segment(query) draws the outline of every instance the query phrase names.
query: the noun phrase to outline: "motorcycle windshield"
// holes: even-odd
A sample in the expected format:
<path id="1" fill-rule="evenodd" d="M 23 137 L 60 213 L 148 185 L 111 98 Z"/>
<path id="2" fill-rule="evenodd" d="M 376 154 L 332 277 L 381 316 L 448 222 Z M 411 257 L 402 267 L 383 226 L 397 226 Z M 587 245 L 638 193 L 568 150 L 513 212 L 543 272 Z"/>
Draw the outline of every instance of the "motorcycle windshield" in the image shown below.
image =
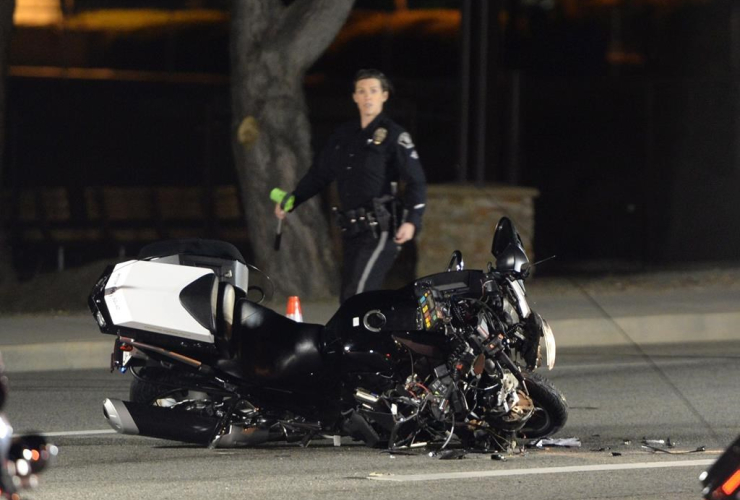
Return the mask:
<path id="1" fill-rule="evenodd" d="M 521 238 L 516 229 L 512 221 L 506 217 L 502 217 L 495 228 L 491 251 L 496 261 L 496 270 L 503 273 L 510 272 L 520 272 L 530 264 L 522 244 Z"/>

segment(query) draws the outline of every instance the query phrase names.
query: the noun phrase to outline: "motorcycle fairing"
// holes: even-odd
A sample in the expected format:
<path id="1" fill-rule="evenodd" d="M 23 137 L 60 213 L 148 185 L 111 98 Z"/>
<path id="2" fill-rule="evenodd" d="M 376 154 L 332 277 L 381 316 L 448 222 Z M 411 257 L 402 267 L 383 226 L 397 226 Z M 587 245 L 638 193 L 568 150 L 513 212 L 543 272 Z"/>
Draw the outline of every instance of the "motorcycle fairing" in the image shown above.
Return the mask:
<path id="1" fill-rule="evenodd" d="M 215 274 L 205 274 L 182 289 L 179 295 L 180 302 L 185 310 L 202 326 L 211 332 L 216 332 L 216 306 L 214 293 L 218 290 L 215 286 L 216 280 Z"/>
<path id="2" fill-rule="evenodd" d="M 521 272 L 525 270 L 529 267 L 529 262 L 520 236 L 511 220 L 506 217 L 502 217 L 499 221 L 494 232 L 494 237 L 492 243 L 491 252 L 496 260 L 496 269 L 501 272 Z"/>
<path id="3" fill-rule="evenodd" d="M 217 289 L 214 271 L 208 269 L 145 261 L 134 261 L 117 264 L 105 286 L 104 301 L 112 321 L 116 326 L 145 331 L 197 341 L 213 343 L 214 339 Z M 210 280 L 190 289 L 186 296 L 198 295 L 195 300 L 185 299 L 190 303 L 201 301 L 205 302 L 208 311 L 196 313 L 208 327 L 204 326 L 191 312 L 192 308 L 183 304 L 181 293 L 192 284 L 207 275 L 211 276 Z"/>

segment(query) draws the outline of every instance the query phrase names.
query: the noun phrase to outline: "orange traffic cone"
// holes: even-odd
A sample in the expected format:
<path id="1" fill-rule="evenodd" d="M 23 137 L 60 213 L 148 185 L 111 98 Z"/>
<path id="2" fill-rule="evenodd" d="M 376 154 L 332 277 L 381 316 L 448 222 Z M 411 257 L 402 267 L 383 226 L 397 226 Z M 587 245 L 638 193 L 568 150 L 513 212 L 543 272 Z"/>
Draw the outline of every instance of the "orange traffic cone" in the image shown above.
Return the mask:
<path id="1" fill-rule="evenodd" d="M 287 317 L 297 322 L 303 322 L 303 318 L 301 305 L 300 300 L 298 296 L 290 296 L 288 299 L 286 314 Z"/>

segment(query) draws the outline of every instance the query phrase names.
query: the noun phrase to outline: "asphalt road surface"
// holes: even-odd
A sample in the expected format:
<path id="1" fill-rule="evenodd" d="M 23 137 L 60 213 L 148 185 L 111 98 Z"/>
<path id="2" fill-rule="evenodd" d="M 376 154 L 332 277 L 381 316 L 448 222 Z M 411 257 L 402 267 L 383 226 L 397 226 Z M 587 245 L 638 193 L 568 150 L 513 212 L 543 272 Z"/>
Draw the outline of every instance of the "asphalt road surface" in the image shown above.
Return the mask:
<path id="1" fill-rule="evenodd" d="M 313 441 L 306 449 L 297 445 L 264 446 L 256 449 L 212 450 L 166 441 L 113 434 L 104 420 L 101 403 L 105 397 L 127 398 L 130 375 L 111 374 L 104 370 L 10 374 L 10 396 L 6 412 L 16 432 L 41 431 L 60 447 L 56 462 L 42 475 L 40 487 L 24 496 L 33 499 L 238 499 L 242 498 L 401 499 L 437 498 L 552 499 L 648 499 L 695 500 L 700 499 L 699 475 L 740 432 L 740 400 L 737 396 L 740 377 L 740 342 L 605 348 L 595 347 L 561 350 L 555 369 L 547 375 L 565 394 L 571 407 L 569 422 L 557 438 L 579 438 L 580 448 L 557 447 L 530 448 L 494 461 L 489 454 L 466 455 L 463 459 L 445 460 L 430 457 L 422 448 L 393 456 L 346 440 L 337 448 L 328 440 Z M 656 445 L 665 452 L 644 448 L 642 439 L 669 440 L 674 446 Z"/>

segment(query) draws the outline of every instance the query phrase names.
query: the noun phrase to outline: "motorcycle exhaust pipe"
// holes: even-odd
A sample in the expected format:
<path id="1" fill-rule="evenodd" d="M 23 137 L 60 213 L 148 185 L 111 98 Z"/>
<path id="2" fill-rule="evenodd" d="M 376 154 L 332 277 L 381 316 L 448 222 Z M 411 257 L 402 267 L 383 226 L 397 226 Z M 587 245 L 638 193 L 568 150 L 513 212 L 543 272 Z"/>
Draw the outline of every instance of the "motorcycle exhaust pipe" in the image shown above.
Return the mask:
<path id="1" fill-rule="evenodd" d="M 180 410 L 146 405 L 117 399 L 106 399 L 103 403 L 103 410 L 105 418 L 114 430 L 121 434 L 132 435 L 138 435 L 204 445 L 208 445 L 214 434 L 219 421 L 217 417 L 207 417 Z"/>

